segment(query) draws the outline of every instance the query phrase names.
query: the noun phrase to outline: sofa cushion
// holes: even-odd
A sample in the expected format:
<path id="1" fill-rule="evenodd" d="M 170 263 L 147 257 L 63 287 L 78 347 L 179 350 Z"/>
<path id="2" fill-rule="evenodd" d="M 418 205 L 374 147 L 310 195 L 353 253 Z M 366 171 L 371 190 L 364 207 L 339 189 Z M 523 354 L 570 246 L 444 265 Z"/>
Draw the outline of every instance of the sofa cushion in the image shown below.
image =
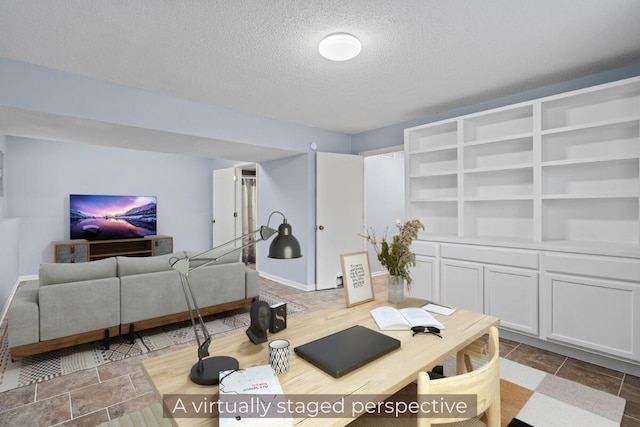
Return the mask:
<path id="1" fill-rule="evenodd" d="M 102 329 L 120 325 L 120 279 L 116 277 L 111 278 L 95 279 L 86 281 L 63 283 L 56 286 L 40 286 L 38 295 L 40 319 L 40 340 L 44 341 Z"/>
<path id="2" fill-rule="evenodd" d="M 39 272 L 39 281 L 41 286 L 98 279 L 116 277 L 117 271 L 117 263 L 115 258 L 106 258 L 106 259 L 82 263 L 44 263 L 40 265 Z"/>
<path id="3" fill-rule="evenodd" d="M 175 257 L 184 258 L 185 256 L 184 252 L 178 252 L 173 254 L 169 254 L 150 257 L 131 257 L 119 256 L 117 257 L 118 269 L 118 276 L 123 277 L 133 275 L 144 274 L 171 270 L 170 260 Z"/>

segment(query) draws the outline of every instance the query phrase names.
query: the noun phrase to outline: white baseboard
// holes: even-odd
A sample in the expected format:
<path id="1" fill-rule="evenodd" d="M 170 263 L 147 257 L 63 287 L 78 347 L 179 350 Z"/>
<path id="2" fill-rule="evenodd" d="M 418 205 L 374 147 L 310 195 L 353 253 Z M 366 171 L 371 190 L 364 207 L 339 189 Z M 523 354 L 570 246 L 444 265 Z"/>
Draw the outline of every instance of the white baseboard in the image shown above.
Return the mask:
<path id="1" fill-rule="evenodd" d="M 621 372 L 636 376 L 640 376 L 640 364 L 627 361 L 604 355 L 598 354 L 567 345 L 552 342 L 514 332 L 500 329 L 500 337 L 545 350 L 576 359 Z"/>
<path id="2" fill-rule="evenodd" d="M 312 291 L 316 289 L 314 285 L 309 286 L 273 275 L 267 273 L 259 272 L 260 276 L 266 279 L 271 280 L 290 287 L 304 291 Z"/>

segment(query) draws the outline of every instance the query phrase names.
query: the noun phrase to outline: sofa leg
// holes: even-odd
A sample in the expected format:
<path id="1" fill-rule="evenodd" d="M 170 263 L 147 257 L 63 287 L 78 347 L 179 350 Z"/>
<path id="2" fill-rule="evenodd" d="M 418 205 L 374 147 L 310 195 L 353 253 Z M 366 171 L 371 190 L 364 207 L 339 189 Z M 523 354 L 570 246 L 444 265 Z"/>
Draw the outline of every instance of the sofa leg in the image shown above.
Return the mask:
<path id="1" fill-rule="evenodd" d="M 130 344 L 134 344 L 135 339 L 134 330 L 134 325 L 133 323 L 129 325 L 129 338 Z"/>
<path id="2" fill-rule="evenodd" d="M 104 332 L 104 342 L 105 350 L 109 350 L 110 344 L 110 335 L 108 327 Z"/>

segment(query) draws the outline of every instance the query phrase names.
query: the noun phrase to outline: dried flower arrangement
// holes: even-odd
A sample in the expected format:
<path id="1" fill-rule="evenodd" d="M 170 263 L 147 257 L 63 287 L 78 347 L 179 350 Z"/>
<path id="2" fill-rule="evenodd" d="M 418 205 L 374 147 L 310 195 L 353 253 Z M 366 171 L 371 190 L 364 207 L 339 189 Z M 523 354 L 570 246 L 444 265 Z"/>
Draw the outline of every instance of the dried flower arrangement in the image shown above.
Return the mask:
<path id="1" fill-rule="evenodd" d="M 412 241 L 417 238 L 419 230 L 424 230 L 424 226 L 419 220 L 415 219 L 402 223 L 398 223 L 399 233 L 393 236 L 390 244 L 387 239 L 387 231 L 386 229 L 379 246 L 374 230 L 370 229 L 366 235 L 360 235 L 371 243 L 382 266 L 387 269 L 390 275 L 401 276 L 406 280 L 409 292 L 412 280 L 409 268 L 416 265 L 415 255 L 411 250 Z"/>

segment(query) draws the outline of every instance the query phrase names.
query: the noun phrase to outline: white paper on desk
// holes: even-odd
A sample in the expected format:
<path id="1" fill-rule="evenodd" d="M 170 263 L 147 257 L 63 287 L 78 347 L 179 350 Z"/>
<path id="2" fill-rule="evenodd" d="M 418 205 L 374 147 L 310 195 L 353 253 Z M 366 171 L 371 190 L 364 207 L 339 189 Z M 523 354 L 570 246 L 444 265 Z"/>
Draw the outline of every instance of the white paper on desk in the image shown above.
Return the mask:
<path id="1" fill-rule="evenodd" d="M 438 305 L 431 303 L 429 303 L 421 307 L 422 308 L 428 311 L 443 315 L 448 316 L 455 312 L 455 309 Z"/>
<path id="2" fill-rule="evenodd" d="M 259 426 L 270 427 L 293 426 L 293 419 L 291 413 L 281 408 L 287 408 L 284 394 L 278 378 L 269 364 L 235 370 L 221 371 L 219 375 L 220 380 L 219 391 L 219 426 L 243 427 L 248 426 L 255 427 Z M 226 409 L 236 412 L 225 412 Z"/>

